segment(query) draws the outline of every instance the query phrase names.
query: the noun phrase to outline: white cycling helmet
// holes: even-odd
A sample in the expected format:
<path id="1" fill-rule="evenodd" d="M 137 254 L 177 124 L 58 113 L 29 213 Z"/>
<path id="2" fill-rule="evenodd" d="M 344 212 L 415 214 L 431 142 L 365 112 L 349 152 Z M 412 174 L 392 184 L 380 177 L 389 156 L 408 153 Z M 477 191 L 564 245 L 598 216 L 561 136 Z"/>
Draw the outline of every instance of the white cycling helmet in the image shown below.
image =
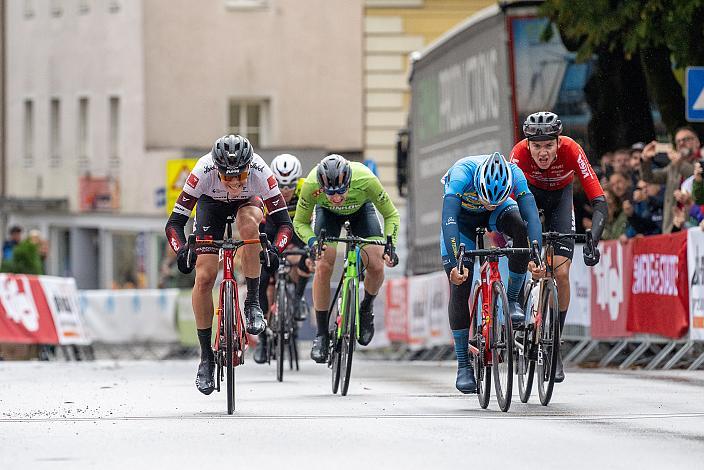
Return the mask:
<path id="1" fill-rule="evenodd" d="M 290 154 L 281 154 L 272 159 L 271 168 L 274 175 L 280 186 L 291 186 L 295 185 L 302 174 L 302 169 L 301 164 L 297 157 Z"/>

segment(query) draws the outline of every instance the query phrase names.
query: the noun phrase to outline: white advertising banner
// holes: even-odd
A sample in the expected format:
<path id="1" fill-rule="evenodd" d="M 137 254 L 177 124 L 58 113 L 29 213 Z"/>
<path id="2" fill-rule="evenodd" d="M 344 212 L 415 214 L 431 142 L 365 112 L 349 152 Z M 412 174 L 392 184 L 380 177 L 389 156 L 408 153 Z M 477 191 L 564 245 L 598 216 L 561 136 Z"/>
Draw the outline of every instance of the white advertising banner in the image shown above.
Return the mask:
<path id="1" fill-rule="evenodd" d="M 409 345 L 419 348 L 452 344 L 448 320 L 447 308 L 449 297 L 449 287 L 445 272 L 436 272 L 431 274 L 415 276 L 408 278 L 409 335 Z"/>
<path id="2" fill-rule="evenodd" d="M 68 278 L 49 276 L 39 276 L 39 280 L 46 298 L 49 309 L 53 318 L 59 342 L 59 344 L 65 344 L 87 345 L 90 341 L 87 335 L 81 318 L 76 285 L 74 278 Z"/>
<path id="3" fill-rule="evenodd" d="M 176 319 L 176 306 L 179 289 L 131 289 L 127 290 L 91 290 L 81 291 L 79 295 L 84 323 L 92 339 L 98 342 L 118 344 L 136 342 L 174 342 L 179 340 Z"/>
<path id="4" fill-rule="evenodd" d="M 687 253 L 689 293 L 690 326 L 689 330 L 691 339 L 700 341 L 704 340 L 704 231 L 697 227 L 689 230 L 687 240 Z"/>
<path id="5" fill-rule="evenodd" d="M 590 268 L 585 265 L 583 259 L 583 245 L 576 245 L 570 271 L 570 302 L 566 320 L 566 324 L 589 327 L 591 323 L 591 285 Z"/>

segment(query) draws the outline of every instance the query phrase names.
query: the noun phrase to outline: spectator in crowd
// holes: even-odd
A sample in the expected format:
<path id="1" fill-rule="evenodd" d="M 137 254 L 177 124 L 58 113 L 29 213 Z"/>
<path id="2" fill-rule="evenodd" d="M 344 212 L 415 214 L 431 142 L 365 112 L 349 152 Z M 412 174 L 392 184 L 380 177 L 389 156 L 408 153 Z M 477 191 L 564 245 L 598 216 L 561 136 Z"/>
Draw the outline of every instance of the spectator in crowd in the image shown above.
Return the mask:
<path id="1" fill-rule="evenodd" d="M 618 239 L 625 234 L 628 222 L 626 213 L 622 209 L 622 207 L 617 197 L 608 189 L 604 192 L 608 207 L 608 219 L 606 222 L 602 236 L 602 240 L 613 240 Z"/>
<path id="2" fill-rule="evenodd" d="M 612 173 L 620 173 L 624 175 L 629 175 L 630 171 L 630 157 L 629 150 L 625 149 L 619 149 L 613 153 L 611 166 L 612 168 Z"/>
<path id="3" fill-rule="evenodd" d="M 3 264 L 12 262 L 13 253 L 15 246 L 21 242 L 23 229 L 19 226 L 15 225 L 9 229 L 9 236 L 7 240 L 3 243 L 2 252 L 2 260 Z M 2 271 L 6 271 L 3 267 Z"/>
<path id="4" fill-rule="evenodd" d="M 640 171 L 642 154 L 645 144 L 641 142 L 637 142 L 631 146 L 629 153 L 630 157 L 629 158 L 628 170 L 632 181 L 632 185 L 635 189 L 640 178 Z"/>
<path id="5" fill-rule="evenodd" d="M 627 237 L 631 238 L 637 235 L 652 235 L 661 233 L 662 223 L 663 201 L 663 192 L 660 185 L 650 183 L 640 180 L 634 188 L 632 198 L 624 202 L 622 207 L 628 218 L 628 225 L 626 233 Z"/>
<path id="6" fill-rule="evenodd" d="M 608 187 L 613 196 L 616 198 L 619 205 L 629 197 L 630 197 L 630 178 L 627 178 L 624 174 L 619 172 L 614 172 L 616 173 L 612 173 L 608 180 Z"/>
<path id="7" fill-rule="evenodd" d="M 608 183 L 608 178 L 612 172 L 612 166 L 613 152 L 607 152 L 601 157 L 599 166 L 594 168 L 596 173 L 600 180 L 602 187 L 605 187 Z"/>
<path id="8" fill-rule="evenodd" d="M 46 273 L 46 261 L 48 254 L 49 248 L 48 241 L 42 237 L 41 233 L 38 229 L 33 229 L 29 231 L 28 236 L 29 240 L 33 243 L 38 247 L 40 257 L 42 265 L 42 271 Z"/>
<path id="9" fill-rule="evenodd" d="M 700 158 L 700 141 L 692 128 L 686 126 L 678 129 L 675 135 L 676 148 L 668 152 L 668 158 L 670 162 L 664 169 L 652 169 L 652 161 L 656 154 L 656 141 L 649 143 L 643 150 L 641 166 L 641 178 L 650 183 L 665 184 L 663 211 L 663 233 L 672 233 L 677 202 L 675 198 L 675 191 L 679 189 L 683 179 L 687 178 L 693 174 L 693 162 Z M 680 207 L 678 221 L 681 227 L 686 217 Z"/>
<path id="10" fill-rule="evenodd" d="M 692 192 L 693 204 L 697 206 L 700 214 L 704 214 L 704 166 L 702 165 L 703 161 L 701 160 L 694 164 L 694 172 L 692 180 Z M 701 218 L 700 221 L 699 226 L 704 230 L 704 222 Z"/>

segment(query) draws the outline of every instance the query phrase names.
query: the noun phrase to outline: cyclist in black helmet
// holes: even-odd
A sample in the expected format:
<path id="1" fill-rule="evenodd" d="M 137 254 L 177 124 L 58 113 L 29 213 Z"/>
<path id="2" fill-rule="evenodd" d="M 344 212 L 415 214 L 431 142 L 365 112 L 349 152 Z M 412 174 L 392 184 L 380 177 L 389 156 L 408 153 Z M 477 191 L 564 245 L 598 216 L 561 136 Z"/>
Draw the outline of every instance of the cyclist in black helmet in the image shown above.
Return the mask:
<path id="1" fill-rule="evenodd" d="M 294 220 L 294 228 L 299 237 L 310 246 L 314 245 L 321 229 L 325 229 L 328 236 L 338 237 L 345 221 L 349 221 L 353 235 L 382 241 L 384 236 L 391 235 L 395 245 L 400 223 L 399 214 L 377 177 L 362 163 L 348 161 L 342 156 L 334 154 L 326 157 L 308 175 L 301 191 Z M 330 243 L 317 263 L 313 283 L 313 298 L 318 330 L 310 356 L 315 362 L 323 363 L 327 362 L 328 344 L 328 308 L 330 300 L 330 281 L 336 257 L 335 244 Z M 365 246 L 362 260 L 366 269 L 364 288 L 365 294 L 360 306 L 360 332 L 359 343 L 364 346 L 371 342 L 374 332 L 373 302 L 384 279 L 384 263 L 388 266 L 395 266 L 398 261 L 397 256 L 384 253 L 383 246 Z M 381 213 L 384 220 L 383 232 L 374 207 Z M 311 216 L 315 210 L 314 227 L 311 227 Z"/>
<path id="2" fill-rule="evenodd" d="M 271 221 L 278 228 L 273 244 L 266 254 L 262 252 L 260 245 L 247 245 L 242 248 L 242 270 L 246 278 L 247 289 L 244 310 L 247 321 L 247 333 L 258 334 L 267 327 L 258 299 L 260 271 L 260 260 L 267 256 L 273 270 L 278 262 L 278 253 L 284 249 L 292 238 L 292 225 L 285 201 L 280 192 L 274 175 L 261 157 L 255 153 L 249 141 L 240 135 L 226 135 L 216 141 L 211 152 L 200 158 L 186 180 L 166 226 L 166 234 L 171 247 L 177 254 L 178 269 L 185 273 L 190 273 L 195 265 L 196 278 L 192 296 L 192 302 L 201 350 L 201 359 L 196 380 L 197 389 L 207 395 L 214 391 L 214 359 L 211 343 L 213 312 L 212 290 L 218 271 L 218 249 L 207 247 L 199 248 L 192 256 L 189 269 L 188 253 L 184 228 L 197 201 L 194 232 L 198 238 L 223 239 L 226 217 L 235 215 L 237 229 L 241 238 L 247 239 L 258 238 L 265 206 Z"/>

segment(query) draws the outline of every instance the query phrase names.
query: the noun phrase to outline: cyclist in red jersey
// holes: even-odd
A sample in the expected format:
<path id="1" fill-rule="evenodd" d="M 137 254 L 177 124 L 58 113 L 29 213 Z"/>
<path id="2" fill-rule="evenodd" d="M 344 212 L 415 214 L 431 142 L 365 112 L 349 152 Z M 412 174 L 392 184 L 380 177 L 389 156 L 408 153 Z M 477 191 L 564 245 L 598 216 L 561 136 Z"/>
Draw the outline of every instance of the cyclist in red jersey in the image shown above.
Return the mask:
<path id="1" fill-rule="evenodd" d="M 537 205 L 544 213 L 546 230 L 564 233 L 574 233 L 575 229 L 572 189 L 574 176 L 578 176 L 593 208 L 592 233 L 596 246 L 601 236 L 607 216 L 607 205 L 602 187 L 581 146 L 568 136 L 561 136 L 562 124 L 557 115 L 550 112 L 537 112 L 528 116 L 522 128 L 526 138 L 514 145 L 511 155 L 511 161 L 515 162 L 524 173 L 528 181 L 529 189 L 534 195 Z M 574 250 L 574 239 L 565 239 L 556 242 L 554 260 L 560 315 L 560 326 L 562 332 L 570 300 L 569 272 Z M 592 254 L 585 249 L 584 262 L 589 266 L 593 266 L 599 262 L 600 254 L 597 247 Z M 555 381 L 560 383 L 565 379 L 561 352 L 558 357 Z M 544 272 L 531 263 L 528 268 L 537 276 L 543 276 Z"/>

